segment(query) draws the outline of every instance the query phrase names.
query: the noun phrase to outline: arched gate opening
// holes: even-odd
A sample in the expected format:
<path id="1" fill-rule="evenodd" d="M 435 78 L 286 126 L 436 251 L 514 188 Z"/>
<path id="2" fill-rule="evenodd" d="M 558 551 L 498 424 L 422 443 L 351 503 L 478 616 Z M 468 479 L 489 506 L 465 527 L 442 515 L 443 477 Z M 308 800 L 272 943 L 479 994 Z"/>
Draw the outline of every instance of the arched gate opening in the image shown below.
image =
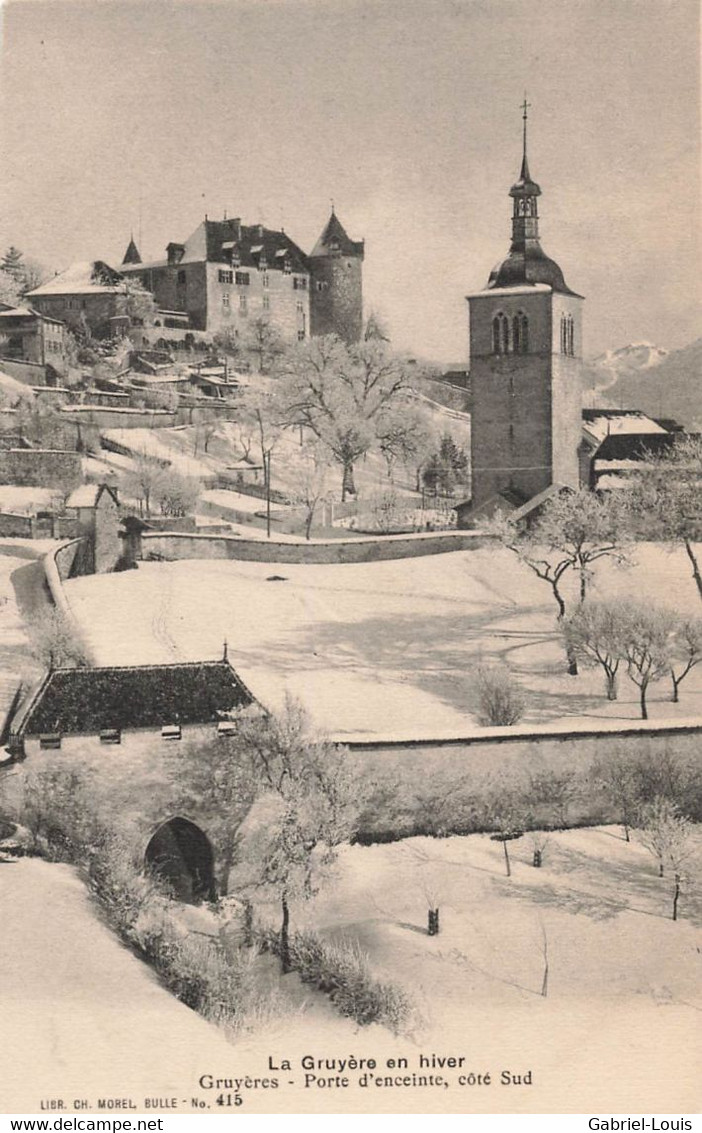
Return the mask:
<path id="1" fill-rule="evenodd" d="M 175 817 L 162 824 L 150 839 L 145 852 L 145 864 L 167 887 L 175 899 L 194 904 L 214 899 L 216 895 L 214 876 L 214 861 L 212 847 L 207 837 L 201 829 L 187 819 Z"/>

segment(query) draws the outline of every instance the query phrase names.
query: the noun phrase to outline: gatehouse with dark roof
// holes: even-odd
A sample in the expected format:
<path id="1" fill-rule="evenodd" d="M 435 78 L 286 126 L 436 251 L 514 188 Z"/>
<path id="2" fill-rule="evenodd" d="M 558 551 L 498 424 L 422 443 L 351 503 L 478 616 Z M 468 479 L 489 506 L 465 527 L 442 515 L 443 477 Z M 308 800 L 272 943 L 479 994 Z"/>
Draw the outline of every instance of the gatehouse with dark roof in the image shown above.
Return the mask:
<path id="1" fill-rule="evenodd" d="M 77 747 L 74 741 L 90 739 L 96 744 L 123 744 L 137 734 L 151 742 L 180 740 L 187 732 L 204 730 L 214 736 L 231 734 L 242 716 L 259 714 L 262 710 L 246 686 L 226 659 L 158 665 L 60 668 L 49 671 L 13 723 L 14 744 L 28 754 L 33 750 Z"/>

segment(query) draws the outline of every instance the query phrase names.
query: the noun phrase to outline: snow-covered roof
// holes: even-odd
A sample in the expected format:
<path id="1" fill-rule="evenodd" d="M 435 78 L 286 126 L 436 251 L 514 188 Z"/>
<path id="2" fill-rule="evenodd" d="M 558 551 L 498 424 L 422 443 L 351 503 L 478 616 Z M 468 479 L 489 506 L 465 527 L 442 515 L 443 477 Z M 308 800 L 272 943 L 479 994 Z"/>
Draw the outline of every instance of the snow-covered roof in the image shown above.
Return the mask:
<path id="1" fill-rule="evenodd" d="M 101 261 L 82 261 L 73 264 L 50 280 L 28 293 L 28 297 L 69 294 L 120 293 L 124 291 L 124 283 L 120 274 Z"/>
<path id="2" fill-rule="evenodd" d="M 82 484 L 72 491 L 66 502 L 66 507 L 93 507 L 96 505 L 99 492 L 99 486 L 94 484 Z"/>
<path id="3" fill-rule="evenodd" d="M 641 411 L 617 411 L 591 409 L 583 412 L 583 426 L 585 430 L 598 440 L 603 441 L 607 436 L 626 434 L 655 434 L 668 433 L 667 429 Z"/>
<path id="4" fill-rule="evenodd" d="M 535 283 L 531 285 L 525 285 L 509 287 L 503 287 L 491 289 L 485 289 L 468 294 L 465 298 L 489 297 L 493 299 L 498 299 L 503 296 L 516 295 L 529 295 L 538 292 L 550 292 L 554 289 L 548 284 Z"/>
<path id="5" fill-rule="evenodd" d="M 104 490 L 112 495 L 116 503 L 116 496 L 114 490 L 105 484 L 82 484 L 75 488 L 71 493 L 66 502 L 66 506 L 72 508 L 84 508 L 95 507 Z"/>

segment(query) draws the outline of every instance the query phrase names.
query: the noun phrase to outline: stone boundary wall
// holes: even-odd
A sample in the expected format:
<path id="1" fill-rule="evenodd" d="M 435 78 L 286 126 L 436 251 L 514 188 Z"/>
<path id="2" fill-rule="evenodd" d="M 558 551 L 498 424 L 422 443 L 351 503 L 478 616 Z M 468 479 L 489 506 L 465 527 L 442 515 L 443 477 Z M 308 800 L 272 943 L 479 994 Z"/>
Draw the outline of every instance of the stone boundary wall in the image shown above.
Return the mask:
<path id="1" fill-rule="evenodd" d="M 84 536 L 67 541 L 43 556 L 42 562 L 47 588 L 55 606 L 64 616 L 76 641 L 81 644 L 91 664 L 94 663 L 85 647 L 83 635 L 66 594 L 63 581 L 68 578 L 75 563 L 79 556 L 84 553 L 89 541 Z"/>
<path id="2" fill-rule="evenodd" d="M 378 802 L 372 806 L 364 822 L 363 835 L 372 839 L 402 836 L 423 825 L 429 828 L 436 815 L 435 801 L 468 796 L 477 808 L 486 797 L 490 781 L 504 776 L 506 783 L 532 774 L 574 772 L 584 775 L 598 762 L 615 753 L 636 759 L 651 757 L 657 761 L 666 754 L 690 762 L 702 760 L 702 719 L 678 725 L 663 721 L 584 730 L 534 731 L 520 735 L 505 727 L 505 735 L 473 736 L 463 740 L 381 741 L 347 742 L 349 758 L 358 777 L 376 784 Z M 568 812 L 568 825 L 585 825 L 619 820 L 606 793 L 589 789 L 573 796 Z"/>
<path id="3" fill-rule="evenodd" d="M 320 564 L 372 562 L 445 553 L 450 551 L 473 550 L 487 545 L 493 541 L 490 536 L 478 531 L 451 532 L 377 537 L 361 537 L 351 540 L 312 540 L 302 543 L 278 542 L 274 540 L 248 540 L 243 538 L 200 534 L 156 533 L 145 532 L 142 537 L 142 558 L 147 559 L 151 554 L 170 562 L 185 559 L 226 559 L 269 562 Z"/>

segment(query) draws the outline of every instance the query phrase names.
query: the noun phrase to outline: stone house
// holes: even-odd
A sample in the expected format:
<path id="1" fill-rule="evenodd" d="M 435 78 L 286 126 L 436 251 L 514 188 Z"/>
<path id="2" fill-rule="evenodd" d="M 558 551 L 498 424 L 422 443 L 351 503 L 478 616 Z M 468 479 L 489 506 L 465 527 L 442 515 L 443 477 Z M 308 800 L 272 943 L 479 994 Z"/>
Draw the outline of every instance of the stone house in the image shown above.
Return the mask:
<path id="1" fill-rule="evenodd" d="M 97 485 L 93 484 L 81 484 L 71 492 L 66 501 L 67 515 L 76 517 L 78 532 L 89 540 L 91 548 L 90 561 L 84 560 L 86 573 L 108 573 L 114 569 L 121 557 L 123 548 L 120 536 L 120 524 L 119 503 L 116 490 L 105 483 Z"/>
<path id="2" fill-rule="evenodd" d="M 80 332 L 86 329 L 96 338 L 107 338 L 126 333 L 130 324 L 128 313 L 128 292 L 123 275 L 102 261 L 76 263 L 53 278 L 27 294 L 27 298 L 42 315 L 63 321 L 71 330 Z"/>
<path id="3" fill-rule="evenodd" d="M 4 340 L 0 346 L 0 354 L 7 358 L 49 365 L 59 374 L 65 373 L 67 367 L 66 354 L 66 328 L 64 322 L 59 319 L 43 314 L 29 306 L 14 307 L 6 304 L 0 304 L 0 340 Z"/>

